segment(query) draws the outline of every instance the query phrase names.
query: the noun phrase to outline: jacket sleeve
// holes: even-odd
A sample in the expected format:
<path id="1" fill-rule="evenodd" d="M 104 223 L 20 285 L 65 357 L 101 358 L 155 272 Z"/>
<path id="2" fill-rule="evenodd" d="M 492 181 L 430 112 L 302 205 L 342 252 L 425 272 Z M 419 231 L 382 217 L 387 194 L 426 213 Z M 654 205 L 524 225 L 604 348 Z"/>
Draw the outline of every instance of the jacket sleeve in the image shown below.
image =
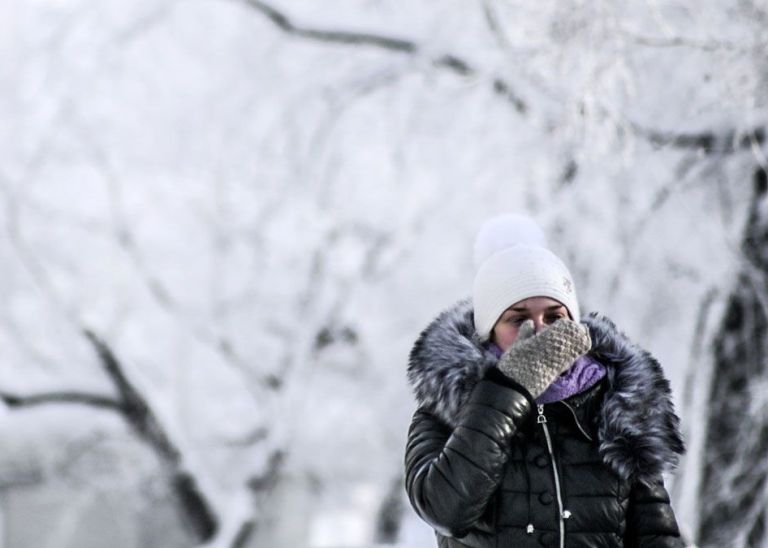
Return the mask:
<path id="1" fill-rule="evenodd" d="M 525 389 L 508 380 L 493 367 L 486 378 L 478 382 L 461 411 L 455 428 L 451 429 L 429 412 L 420 409 L 415 412 L 408 435 L 405 458 L 405 482 L 410 502 L 418 515 L 444 536 L 461 537 L 480 519 L 500 482 L 510 453 L 512 438 L 518 429 L 530 415 L 533 402 Z"/>
<path id="2" fill-rule="evenodd" d="M 626 546 L 633 548 L 681 548 L 686 545 L 681 538 L 678 526 L 663 479 L 659 477 L 648 483 L 636 481 L 631 490 L 627 518 L 627 531 Z"/>

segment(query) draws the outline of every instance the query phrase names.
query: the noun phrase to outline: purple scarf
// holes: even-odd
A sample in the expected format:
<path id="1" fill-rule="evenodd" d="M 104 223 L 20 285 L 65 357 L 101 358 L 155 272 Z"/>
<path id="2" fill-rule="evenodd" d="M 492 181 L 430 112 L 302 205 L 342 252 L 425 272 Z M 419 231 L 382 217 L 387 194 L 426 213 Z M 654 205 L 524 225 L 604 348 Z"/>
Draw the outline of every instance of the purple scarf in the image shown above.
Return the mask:
<path id="1" fill-rule="evenodd" d="M 539 404 L 547 404 L 562 400 L 584 391 L 593 386 L 606 375 L 606 369 L 600 362 L 588 356 L 581 356 L 576 359 L 571 367 L 555 379 L 551 385 L 534 401 Z M 488 348 L 498 359 L 504 352 L 494 343 L 490 343 Z"/>

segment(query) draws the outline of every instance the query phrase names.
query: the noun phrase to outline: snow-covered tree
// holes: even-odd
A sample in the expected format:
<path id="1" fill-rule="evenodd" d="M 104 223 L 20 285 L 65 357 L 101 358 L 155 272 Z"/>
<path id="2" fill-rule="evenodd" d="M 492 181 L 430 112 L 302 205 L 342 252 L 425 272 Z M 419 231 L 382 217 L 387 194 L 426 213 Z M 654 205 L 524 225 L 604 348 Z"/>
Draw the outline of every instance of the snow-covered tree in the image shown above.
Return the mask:
<path id="1" fill-rule="evenodd" d="M 45 482 L 62 476 L 63 444 L 99 437 L 104 462 L 143 462 L 118 475 L 137 492 L 140 478 L 156 475 L 194 542 L 225 546 L 357 543 L 424 538 L 398 491 L 403 445 L 413 402 L 403 374 L 410 344 L 435 313 L 470 291 L 472 235 L 483 219 L 498 212 L 526 211 L 537 217 L 575 274 L 585 309 L 603 310 L 661 359 L 673 381 L 691 450 L 673 484 L 676 508 L 688 538 L 711 542 L 699 518 L 699 492 L 711 480 L 720 426 L 700 421 L 727 360 L 716 320 L 743 289 L 742 228 L 752 214 L 751 174 L 765 165 L 766 7 L 752 1 L 647 4 L 569 1 L 487 0 L 477 3 L 220 0 L 105 2 L 37 0 L 0 5 L 0 159 L 0 203 L 3 312 L 0 316 L 0 392 L 10 409 L 1 423 L 13 455 L 35 456 Z M 761 428 L 759 386 L 754 385 L 755 432 Z M 105 474 L 104 490 L 119 483 L 117 474 Z M 708 494 L 710 509 L 729 493 Z M 79 476 L 74 486 L 94 488 Z"/>

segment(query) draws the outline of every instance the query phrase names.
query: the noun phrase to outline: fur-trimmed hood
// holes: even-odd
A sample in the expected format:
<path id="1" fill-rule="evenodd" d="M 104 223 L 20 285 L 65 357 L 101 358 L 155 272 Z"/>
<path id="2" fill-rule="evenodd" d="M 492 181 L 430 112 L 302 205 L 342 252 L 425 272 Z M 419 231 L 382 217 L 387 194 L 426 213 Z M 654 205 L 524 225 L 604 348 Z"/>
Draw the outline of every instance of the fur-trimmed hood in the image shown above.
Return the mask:
<path id="1" fill-rule="evenodd" d="M 606 366 L 608 385 L 599 414 L 598 436 L 600 453 L 603 459 L 617 474 L 626 479 L 648 480 L 675 467 L 684 447 L 679 430 L 679 420 L 674 411 L 669 384 L 658 361 L 646 351 L 634 344 L 606 317 L 593 313 L 581 319 L 589 328 L 593 344 L 590 355 Z M 419 336 L 410 354 L 408 378 L 414 390 L 419 406 L 431 412 L 450 426 L 455 426 L 458 413 L 475 385 L 497 361 L 496 357 L 480 343 L 475 333 L 471 301 L 467 298 L 440 314 Z"/>

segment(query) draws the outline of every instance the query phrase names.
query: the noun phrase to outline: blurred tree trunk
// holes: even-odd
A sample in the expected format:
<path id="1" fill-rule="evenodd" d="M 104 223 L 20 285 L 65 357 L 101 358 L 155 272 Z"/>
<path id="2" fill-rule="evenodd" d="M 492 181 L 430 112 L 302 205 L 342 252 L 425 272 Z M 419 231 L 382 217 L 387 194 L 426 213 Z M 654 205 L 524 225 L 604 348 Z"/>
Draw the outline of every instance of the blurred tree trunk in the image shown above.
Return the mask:
<path id="1" fill-rule="evenodd" d="M 699 542 L 701 546 L 738 546 L 759 547 L 766 546 L 766 513 L 768 505 L 768 364 L 765 359 L 768 354 L 768 182 L 765 169 L 756 170 L 754 178 L 754 191 L 742 244 L 743 262 L 736 284 L 729 297 L 719 331 L 714 340 L 713 377 L 704 450 L 704 466 L 701 484 Z"/>
<path id="2" fill-rule="evenodd" d="M 383 499 L 377 513 L 374 535 L 374 542 L 381 544 L 395 544 L 399 538 L 404 512 L 404 478 L 402 474 L 397 474 L 395 478 L 390 482 L 390 486 Z"/>

